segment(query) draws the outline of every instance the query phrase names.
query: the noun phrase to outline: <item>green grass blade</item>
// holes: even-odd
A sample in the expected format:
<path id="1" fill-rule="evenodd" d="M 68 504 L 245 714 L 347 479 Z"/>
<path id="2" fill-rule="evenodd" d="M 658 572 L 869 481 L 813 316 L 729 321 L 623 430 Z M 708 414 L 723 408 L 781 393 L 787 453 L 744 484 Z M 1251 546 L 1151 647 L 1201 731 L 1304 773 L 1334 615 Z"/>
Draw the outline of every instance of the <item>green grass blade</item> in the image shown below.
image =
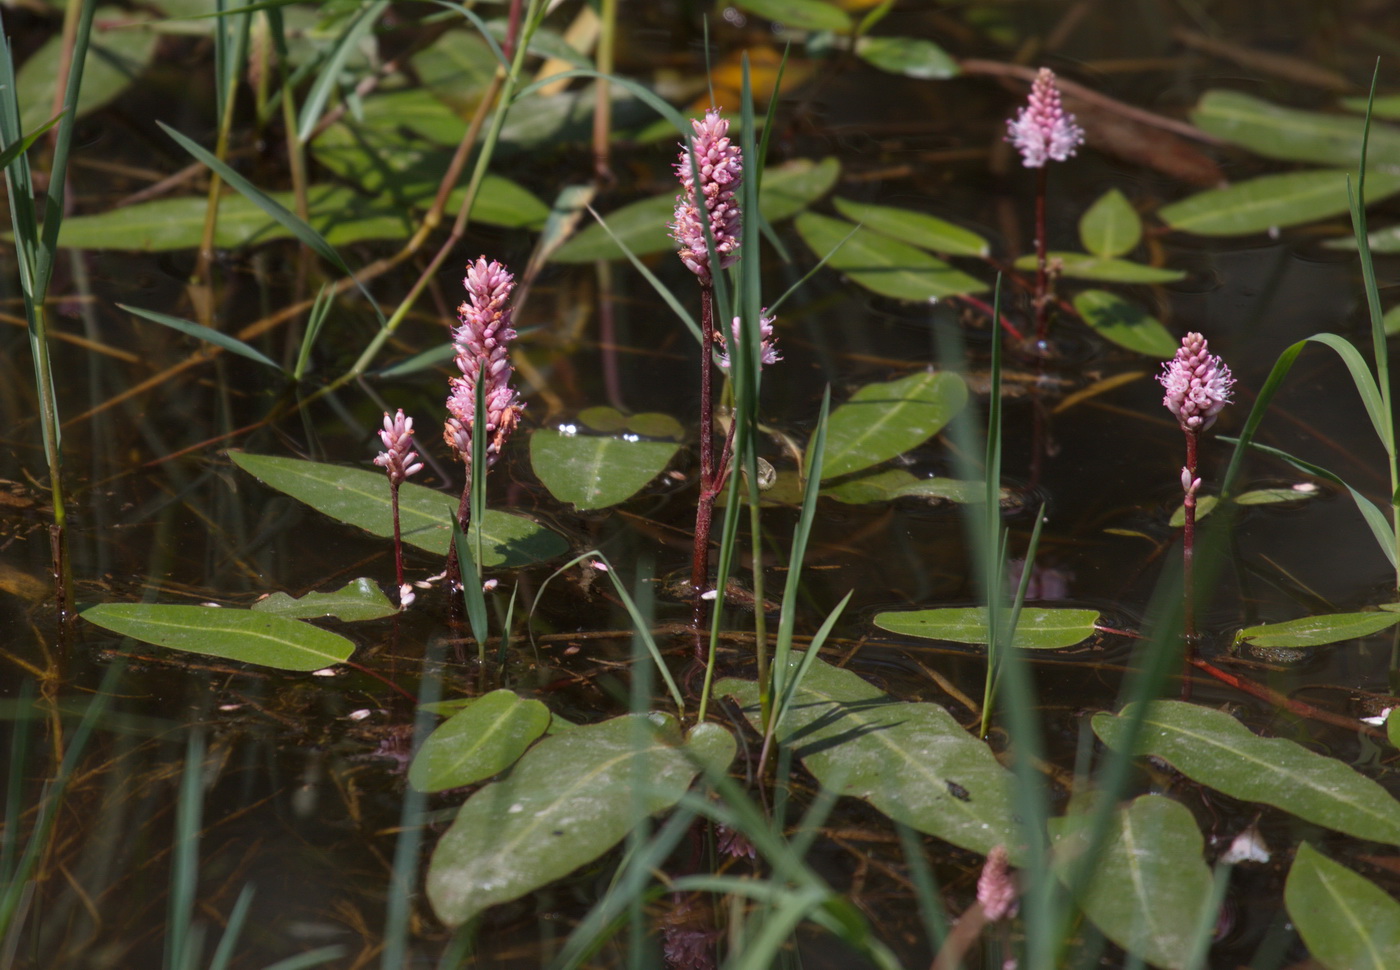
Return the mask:
<path id="1" fill-rule="evenodd" d="M 235 954 L 235 948 L 248 914 L 254 893 L 254 886 L 249 883 L 244 885 L 229 916 L 223 933 L 209 965 L 209 970 L 227 970 Z"/>
<path id="2" fill-rule="evenodd" d="M 299 381 L 303 378 L 309 361 L 310 355 L 319 337 L 334 301 L 334 296 L 329 284 L 323 284 L 308 316 L 308 323 L 300 346 L 296 363 L 292 375 L 295 381 Z"/>
<path id="3" fill-rule="evenodd" d="M 1346 366 L 1380 441 L 1390 456 L 1394 457 L 1393 429 L 1386 399 L 1361 354 L 1344 338 L 1336 334 L 1324 332 L 1310 336 L 1307 340 L 1328 346 L 1340 356 Z"/>
<path id="4" fill-rule="evenodd" d="M 699 325 L 680 301 L 640 259 L 634 254 L 623 240 L 613 232 L 604 219 L 589 205 L 588 210 L 603 229 L 620 248 L 636 269 L 690 331 L 699 344 L 703 347 L 705 342 Z"/>
<path id="5" fill-rule="evenodd" d="M 348 28 L 341 33 L 324 63 L 302 107 L 298 121 L 297 139 L 305 144 L 320 120 L 333 89 L 337 86 L 346 61 L 356 50 L 361 40 L 374 26 L 388 6 L 388 0 L 375 0 L 358 12 Z"/>
<path id="6" fill-rule="evenodd" d="M 4 168 L 26 151 L 43 135 L 59 123 L 63 116 L 61 112 L 47 123 L 0 151 L 0 168 Z M 0 143 L 7 143 L 8 139 L 0 132 Z"/>
<path id="7" fill-rule="evenodd" d="M 205 740 L 202 729 L 194 728 L 189 733 L 176 811 L 166 934 L 165 963 L 166 970 L 195 970 L 192 923 L 198 887 L 199 845 L 202 823 Z"/>
<path id="8" fill-rule="evenodd" d="M 188 320 L 123 304 L 116 304 L 120 309 L 203 341 L 214 344 L 228 351 L 280 371 L 283 369 L 268 357 L 246 343 L 230 335 L 219 332 Z"/>

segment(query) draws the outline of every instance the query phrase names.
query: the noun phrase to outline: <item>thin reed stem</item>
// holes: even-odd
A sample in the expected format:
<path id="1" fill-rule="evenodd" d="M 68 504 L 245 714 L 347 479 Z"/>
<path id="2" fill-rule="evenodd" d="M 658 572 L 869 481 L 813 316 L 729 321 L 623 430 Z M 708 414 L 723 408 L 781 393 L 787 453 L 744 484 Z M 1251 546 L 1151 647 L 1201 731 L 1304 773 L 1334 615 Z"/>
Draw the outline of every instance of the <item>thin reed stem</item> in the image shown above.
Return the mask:
<path id="1" fill-rule="evenodd" d="M 1048 286 L 1047 224 L 1046 209 L 1047 205 L 1048 167 L 1042 166 L 1036 170 L 1035 240 L 1036 246 L 1036 268 L 1035 291 L 1033 301 L 1037 339 L 1042 342 L 1046 341 L 1048 330 L 1048 306 L 1050 298 Z"/>

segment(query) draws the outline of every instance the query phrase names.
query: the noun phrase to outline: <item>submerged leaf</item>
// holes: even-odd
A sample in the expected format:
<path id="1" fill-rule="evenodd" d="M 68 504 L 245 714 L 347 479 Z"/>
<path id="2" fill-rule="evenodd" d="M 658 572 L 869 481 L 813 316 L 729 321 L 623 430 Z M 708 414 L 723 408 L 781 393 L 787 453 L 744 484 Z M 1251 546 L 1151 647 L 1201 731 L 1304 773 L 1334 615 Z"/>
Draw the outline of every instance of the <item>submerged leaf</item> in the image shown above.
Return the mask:
<path id="1" fill-rule="evenodd" d="M 796 227 L 800 236 L 817 258 L 830 257 L 826 265 L 875 293 L 906 301 L 926 302 L 951 296 L 983 292 L 988 288 L 986 284 L 922 250 L 893 238 L 842 220 L 807 212 L 797 218 Z"/>
<path id="2" fill-rule="evenodd" d="M 873 621 L 875 626 L 893 633 L 921 638 L 984 645 L 989 641 L 986 607 L 966 607 L 884 612 L 876 615 Z M 1020 614 L 1012 646 L 1024 649 L 1056 649 L 1074 645 L 1092 636 L 1100 617 L 1099 611 L 1081 609 L 1024 607 Z M 1009 623 L 1011 613 L 1008 608 L 1004 613 L 1003 624 Z"/>
<path id="3" fill-rule="evenodd" d="M 285 493 L 338 520 L 385 538 L 393 535 L 390 492 L 386 477 L 380 472 L 279 457 L 230 452 L 231 461 L 269 486 Z M 568 551 L 564 538 L 524 516 L 488 509 L 481 529 L 483 544 L 482 566 L 513 567 L 547 560 Z M 400 487 L 400 517 L 403 542 L 445 556 L 451 536 L 451 523 L 459 505 L 458 498 L 407 482 Z"/>
<path id="4" fill-rule="evenodd" d="M 833 667 L 817 659 L 798 687 L 790 711 L 779 730 L 778 740 L 789 748 L 823 785 L 869 802 L 894 820 L 983 855 L 997 845 L 1006 845 L 1016 858 L 1018 841 L 1011 800 L 1011 776 L 986 745 L 969 735 L 944 708 L 932 703 L 904 703 L 892 698 L 849 671 Z M 756 683 L 730 679 L 716 685 L 716 694 L 735 696 L 755 730 L 763 730 Z M 794 651 L 794 666 L 803 655 Z"/>
<path id="5" fill-rule="evenodd" d="M 1240 630 L 1236 637 L 1236 642 L 1247 641 L 1258 647 L 1300 647 L 1324 645 L 1368 636 L 1390 627 L 1400 621 L 1400 614 L 1381 612 L 1357 612 L 1337 614 L 1325 614 L 1285 621 L 1251 626 Z"/>
<path id="6" fill-rule="evenodd" d="M 1340 761 L 1319 755 L 1288 739 L 1259 737 L 1226 712 L 1175 701 L 1158 701 L 1151 704 L 1134 754 L 1160 757 L 1192 780 L 1239 799 L 1272 805 L 1308 821 L 1360 838 L 1400 846 L 1400 804 L 1380 785 Z M 1132 705 L 1117 716 L 1101 712 L 1093 717 L 1092 726 L 1099 738 L 1112 747 L 1121 747 Z"/>
<path id="7" fill-rule="evenodd" d="M 1298 849 L 1286 881 L 1284 898 L 1288 913 L 1312 956 L 1328 970 L 1391 970 L 1400 965 L 1400 903 L 1373 883 L 1320 853 L 1305 841 Z"/>
<path id="8" fill-rule="evenodd" d="M 252 610 L 291 619 L 308 619 L 326 616 L 333 616 L 345 622 L 369 620 L 392 615 L 398 611 L 376 584 L 369 579 L 361 577 L 352 581 L 339 590 L 332 592 L 310 592 L 296 599 L 283 592 L 276 592 L 252 604 Z"/>
<path id="9" fill-rule="evenodd" d="M 535 473 L 553 496 L 582 510 L 603 508 L 626 500 L 644 487 L 666 468 L 679 449 L 679 445 L 673 442 L 642 440 L 634 436 L 581 435 L 542 427 L 531 434 L 530 445 L 531 463 Z"/>
<path id="10" fill-rule="evenodd" d="M 344 637 L 299 621 L 265 613 L 236 609 L 185 605 L 112 603 L 91 607 L 79 615 L 90 622 L 122 635 L 172 649 L 293 671 L 314 671 L 346 661 L 354 651 L 354 644 Z"/>
<path id="11" fill-rule="evenodd" d="M 896 457 L 921 444 L 940 431 L 967 403 L 967 387 L 955 373 L 923 371 L 892 382 L 866 385 L 855 392 L 847 402 L 834 410 L 829 419 L 822 478 L 830 479 L 872 466 Z"/>
<path id="12" fill-rule="evenodd" d="M 425 792 L 437 792 L 477 783 L 498 774 L 514 763 L 534 741 L 544 734 L 550 719 L 548 708 L 539 700 L 522 698 L 510 690 L 498 689 L 470 701 L 433 731 L 414 755 L 408 778 L 412 787 Z"/>
<path id="13" fill-rule="evenodd" d="M 450 927 L 461 925 L 495 904 L 510 901 L 564 876 L 612 848 L 645 816 L 666 810 L 680 800 L 702 767 L 722 772 L 733 758 L 737 746 L 728 731 L 713 722 L 697 725 L 683 741 L 676 721 L 667 715 L 629 715 L 551 735 L 527 752 L 505 778 L 481 789 L 463 804 L 454 822 L 434 850 L 427 875 L 427 893 L 437 917 Z"/>

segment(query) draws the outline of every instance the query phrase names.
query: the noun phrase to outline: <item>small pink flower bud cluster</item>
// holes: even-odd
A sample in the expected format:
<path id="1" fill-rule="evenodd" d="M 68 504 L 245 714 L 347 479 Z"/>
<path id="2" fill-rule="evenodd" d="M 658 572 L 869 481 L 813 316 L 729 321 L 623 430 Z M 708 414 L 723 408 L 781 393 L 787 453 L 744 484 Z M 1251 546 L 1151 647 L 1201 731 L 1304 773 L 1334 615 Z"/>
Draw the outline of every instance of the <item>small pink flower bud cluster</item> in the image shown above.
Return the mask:
<path id="1" fill-rule="evenodd" d="M 1008 853 L 1004 846 L 997 845 L 988 853 L 977 887 L 977 898 L 988 922 L 996 922 L 1015 913 L 1018 890 L 1010 869 Z"/>
<path id="2" fill-rule="evenodd" d="M 406 418 L 401 408 L 393 419 L 385 411 L 383 421 L 383 429 L 378 432 L 386 451 L 382 452 L 374 459 L 374 463 L 384 468 L 392 486 L 396 487 L 423 468 L 423 463 L 415 461 L 419 456 L 412 450 L 413 440 L 412 418 Z"/>
<path id="3" fill-rule="evenodd" d="M 761 341 L 760 346 L 760 366 L 767 366 L 778 362 L 783 359 L 776 347 L 773 324 L 775 317 L 761 312 L 759 321 Z M 715 331 L 720 344 L 719 367 L 727 372 L 731 364 L 728 343 L 720 331 Z M 741 340 L 741 317 L 734 317 L 732 325 L 733 338 L 737 342 Z"/>
<path id="4" fill-rule="evenodd" d="M 513 276 L 499 263 L 481 258 L 469 265 L 464 283 L 469 299 L 458 308 L 460 324 L 453 336 L 457 352 L 455 360 L 462 376 L 451 378 L 447 407 L 449 412 L 444 431 L 444 439 L 468 465 L 471 460 L 476 388 L 479 381 L 483 384 L 487 440 L 486 449 L 488 466 L 495 463 L 506 441 L 517 425 L 524 406 L 509 382 L 513 372 L 509 357 L 509 344 L 517 335 L 511 326 L 511 312 L 507 302 L 514 285 Z"/>
<path id="5" fill-rule="evenodd" d="M 1073 115 L 1064 111 L 1053 71 L 1041 67 L 1033 84 L 1027 105 L 1021 109 L 1014 120 L 1008 120 L 1008 140 L 1020 151 L 1026 168 L 1042 168 L 1048 160 L 1064 161 L 1075 155 L 1078 146 L 1084 143 L 1085 135 Z"/>
<path id="6" fill-rule="evenodd" d="M 674 238 L 680 246 L 679 256 L 687 267 L 703 282 L 708 283 L 712 278 L 704 227 L 699 207 L 699 197 L 703 198 L 716 253 L 723 269 L 737 261 L 741 229 L 741 214 L 735 194 L 740 184 L 742 172 L 742 153 L 728 136 L 729 122 L 720 116 L 718 109 L 710 109 L 703 119 L 692 119 L 695 166 L 699 174 L 700 194 L 696 190 L 690 152 L 684 144 L 675 171 L 683 186 L 684 193 L 676 198 L 675 221 L 670 227 Z"/>
<path id="7" fill-rule="evenodd" d="M 1206 340 L 1200 333 L 1187 333 L 1174 358 L 1165 364 L 1158 379 L 1165 389 L 1164 406 L 1176 416 L 1182 429 L 1189 433 L 1203 431 L 1211 426 L 1219 413 L 1230 400 L 1231 388 L 1234 382 L 1229 369 L 1220 358 L 1209 354 Z"/>

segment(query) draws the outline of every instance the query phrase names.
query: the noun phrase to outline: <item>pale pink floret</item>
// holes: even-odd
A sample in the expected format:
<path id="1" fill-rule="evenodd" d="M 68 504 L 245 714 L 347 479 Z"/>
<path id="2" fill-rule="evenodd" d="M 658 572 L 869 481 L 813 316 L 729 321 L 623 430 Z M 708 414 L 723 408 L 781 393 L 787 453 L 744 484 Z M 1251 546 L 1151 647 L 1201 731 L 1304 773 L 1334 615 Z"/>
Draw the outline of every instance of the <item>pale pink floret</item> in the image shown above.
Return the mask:
<path id="1" fill-rule="evenodd" d="M 415 460 L 419 457 L 412 449 L 413 423 L 411 418 L 406 418 L 401 408 L 392 419 L 386 411 L 383 420 L 383 429 L 378 432 L 386 451 L 382 452 L 374 459 L 374 463 L 384 468 L 392 485 L 397 486 L 422 469 L 423 464 Z"/>
<path id="2" fill-rule="evenodd" d="M 1084 144 L 1085 136 L 1083 129 L 1078 126 L 1074 115 L 1064 111 L 1053 71 L 1041 67 L 1033 84 L 1027 105 L 1021 108 L 1015 120 L 1008 120 L 1008 141 L 1012 143 L 1022 155 L 1025 168 L 1041 168 L 1049 160 L 1064 161 L 1075 155 L 1078 146 Z"/>
<path id="3" fill-rule="evenodd" d="M 977 887 L 977 897 L 987 921 L 995 922 L 1014 914 L 1018 893 L 1016 882 L 1011 872 L 1007 850 L 1004 846 L 997 845 L 988 853 Z"/>
<path id="4" fill-rule="evenodd" d="M 776 347 L 773 324 L 775 318 L 764 313 L 760 313 L 760 366 L 767 366 L 781 361 L 782 357 Z M 722 333 L 716 331 L 720 345 L 718 363 L 722 370 L 728 371 L 731 364 L 728 343 Z M 732 325 L 733 338 L 737 341 L 741 339 L 741 317 L 734 317 Z"/>
<path id="5" fill-rule="evenodd" d="M 462 375 L 451 379 L 444 439 L 466 463 L 470 463 L 477 383 L 482 382 L 486 423 L 486 449 L 488 466 L 495 463 L 507 439 L 516 426 L 524 406 L 509 382 L 513 372 L 509 357 L 509 344 L 517 335 L 511 326 L 511 311 L 507 302 L 514 285 L 513 276 L 499 263 L 481 257 L 469 266 L 464 283 L 469 299 L 458 308 L 460 325 L 453 334 L 457 355 L 454 359 Z"/>
<path id="6" fill-rule="evenodd" d="M 1234 380 L 1229 369 L 1219 357 L 1209 354 L 1206 338 L 1195 332 L 1186 334 L 1174 358 L 1165 364 L 1158 379 L 1165 389 L 1164 406 L 1175 415 L 1184 432 L 1198 432 L 1210 427 L 1219 413 L 1230 400 Z"/>
<path id="7" fill-rule="evenodd" d="M 693 119 L 695 164 L 715 249 L 722 269 L 737 261 L 741 230 L 741 217 L 736 195 L 742 177 L 742 153 L 728 136 L 729 122 L 720 116 L 718 109 L 710 109 L 703 119 Z M 683 194 L 677 197 L 672 235 L 680 246 L 679 255 L 686 266 L 704 282 L 711 281 L 711 268 L 689 150 L 683 145 L 675 171 L 683 186 Z"/>

